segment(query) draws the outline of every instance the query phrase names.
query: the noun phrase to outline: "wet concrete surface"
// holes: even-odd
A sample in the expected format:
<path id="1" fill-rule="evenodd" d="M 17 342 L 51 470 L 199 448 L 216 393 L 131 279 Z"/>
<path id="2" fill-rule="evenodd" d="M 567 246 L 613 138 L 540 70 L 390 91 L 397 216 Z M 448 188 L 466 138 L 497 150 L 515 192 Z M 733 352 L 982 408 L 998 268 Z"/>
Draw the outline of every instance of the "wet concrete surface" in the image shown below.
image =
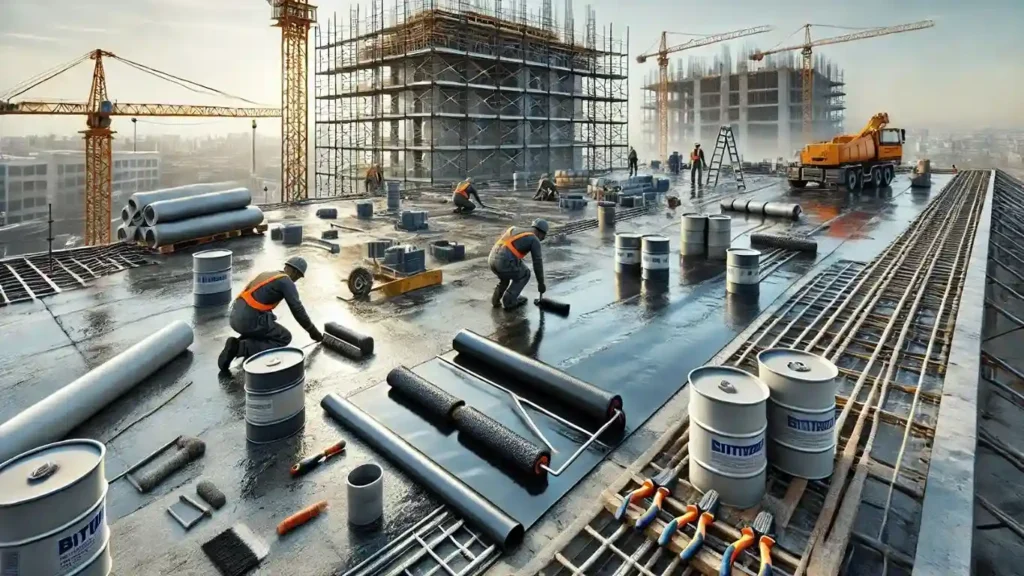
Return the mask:
<path id="1" fill-rule="evenodd" d="M 92 418 L 71 435 L 107 441 L 106 475 L 112 477 L 180 433 L 201 437 L 207 444 L 206 455 L 143 496 L 122 480 L 113 484 L 107 497 L 116 574 L 209 574 L 212 569 L 198 546 L 235 522 L 245 522 L 272 547 L 258 574 L 330 574 L 356 564 L 440 504 L 321 412 L 319 400 L 327 391 L 351 395 L 378 385 L 395 365 L 415 366 L 449 350 L 456 331 L 466 327 L 599 385 L 618 386 L 638 396 L 626 409 L 646 415 L 629 421 L 633 435 L 604 460 L 528 532 L 526 542 L 497 566 L 499 574 L 520 566 L 573 519 L 580 504 L 591 500 L 682 413 L 686 394 L 680 394 L 645 424 L 643 420 L 684 384 L 687 370 L 705 362 L 794 281 L 838 258 L 867 261 L 891 241 L 926 205 L 930 197 L 913 193 L 902 176 L 889 190 L 856 194 L 805 190 L 791 195 L 778 180 L 748 177 L 750 199 L 800 201 L 806 212 L 800 223 L 733 214 L 734 245 L 746 245 L 749 231 L 807 231 L 831 220 L 831 226 L 817 235 L 820 250 L 815 261 L 795 258 L 763 282 L 757 304 L 725 298 L 721 270 L 705 264 L 692 268 L 676 263 L 669 291 L 658 294 L 616 279 L 612 269 L 612 239 L 594 230 L 570 236 L 568 242 L 544 247 L 549 296 L 572 304 L 569 318 L 541 314 L 531 305 L 510 314 L 494 310 L 489 302 L 494 280 L 486 265 L 486 253 L 503 228 L 543 215 L 554 224 L 594 216 L 594 203 L 579 213 L 560 212 L 556 206 L 525 201 L 530 193 L 483 194 L 485 201 L 516 216 L 454 216 L 441 195 L 423 194 L 405 204 L 430 210 L 430 230 L 416 234 L 393 230 L 393 221 L 379 214 L 371 222 L 355 220 L 353 202 L 338 202 L 342 225 L 364 229 L 366 234 L 341 230 L 339 256 L 310 246 L 286 247 L 265 237 L 241 238 L 196 249 L 223 247 L 234 251 L 234 292 L 260 271 L 276 268 L 294 253 L 308 258 L 311 270 L 299 286 L 304 303 L 316 322 L 337 321 L 375 337 L 376 355 L 355 362 L 314 347 L 306 361 L 306 426 L 301 434 L 271 446 L 253 447 L 245 442 L 243 378 L 238 364 L 230 377 L 217 376 L 215 362 L 228 329 L 225 309 L 199 310 L 191 306 L 191 250 L 159 258 L 162 263 L 99 279 L 91 287 L 0 309 L 5 345 L 0 347 L 0 422 L 13 415 L 171 321 L 181 319 L 193 325 L 197 338 L 189 351 Z M 410 240 L 422 247 L 435 238 L 466 243 L 467 261 L 444 266 L 444 285 L 386 301 L 346 302 L 339 299 L 346 275 L 359 259 L 359 245 L 374 236 Z M 366 530 L 350 529 L 345 516 L 345 476 L 353 467 L 372 459 L 385 469 L 385 514 L 381 524 Z M 182 493 L 191 493 L 199 476 L 213 481 L 228 496 L 227 506 L 185 534 L 164 510 Z M 686 187 L 679 192 L 685 204 L 667 219 L 663 210 L 619 225 L 617 229 L 667 234 L 677 252 L 680 214 L 703 206 L 715 214 L 722 192 L 691 198 Z M 288 469 L 295 459 L 332 444 L 341 436 L 349 441 L 346 453 L 298 482 L 289 479 Z M 333 507 L 319 519 L 283 539 L 272 530 L 283 517 L 321 498 Z M 316 205 L 268 212 L 269 222 L 302 221 L 306 234 L 318 236 L 330 223 L 315 218 Z M 311 342 L 282 306 L 278 315 L 299 347 Z M 188 385 L 185 391 L 138 423 L 132 423 Z"/>

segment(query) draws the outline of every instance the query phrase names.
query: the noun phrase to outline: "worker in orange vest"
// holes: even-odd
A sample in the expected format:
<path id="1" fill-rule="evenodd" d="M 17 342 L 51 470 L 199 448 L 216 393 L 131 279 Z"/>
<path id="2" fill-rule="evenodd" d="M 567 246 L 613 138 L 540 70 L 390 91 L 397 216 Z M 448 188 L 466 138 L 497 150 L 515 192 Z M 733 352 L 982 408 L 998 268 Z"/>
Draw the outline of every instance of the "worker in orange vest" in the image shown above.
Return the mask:
<path id="1" fill-rule="evenodd" d="M 296 256 L 287 260 L 282 271 L 272 271 L 260 273 L 245 288 L 232 304 L 229 319 L 230 327 L 240 336 L 227 338 L 223 349 L 218 358 L 218 367 L 226 372 L 234 359 L 240 357 L 244 359 L 265 350 L 286 346 L 292 341 L 291 333 L 277 323 L 273 311 L 282 300 L 286 301 L 295 319 L 314 341 L 322 341 L 323 335 L 310 319 L 299 297 L 295 282 L 303 278 L 307 268 L 306 260 Z"/>
<path id="2" fill-rule="evenodd" d="M 533 268 L 538 280 L 538 290 L 542 296 L 546 292 L 541 247 L 541 243 L 545 238 L 549 228 L 547 221 L 543 219 L 535 219 L 530 228 L 510 227 L 495 243 L 489 255 L 488 264 L 499 280 L 492 296 L 492 307 L 501 307 L 507 310 L 516 308 L 526 303 L 528 299 L 520 295 L 530 278 L 530 271 L 522 261 L 528 253 L 531 257 Z"/>
<path id="3" fill-rule="evenodd" d="M 477 203 L 482 207 L 486 207 L 480 198 L 473 184 L 472 178 L 468 178 L 456 185 L 453 192 L 452 201 L 456 207 L 455 212 L 467 214 L 475 210 L 476 207 L 470 198 L 471 194 L 475 198 Z"/>
<path id="4" fill-rule="evenodd" d="M 705 157 L 699 143 L 696 143 L 694 148 L 691 152 L 690 156 L 691 170 L 691 186 L 695 185 L 702 186 L 702 169 L 706 167 Z"/>
<path id="5" fill-rule="evenodd" d="M 383 184 L 383 175 L 379 164 L 372 164 L 366 173 L 365 184 L 365 190 L 367 194 L 372 194 L 379 191 Z"/>

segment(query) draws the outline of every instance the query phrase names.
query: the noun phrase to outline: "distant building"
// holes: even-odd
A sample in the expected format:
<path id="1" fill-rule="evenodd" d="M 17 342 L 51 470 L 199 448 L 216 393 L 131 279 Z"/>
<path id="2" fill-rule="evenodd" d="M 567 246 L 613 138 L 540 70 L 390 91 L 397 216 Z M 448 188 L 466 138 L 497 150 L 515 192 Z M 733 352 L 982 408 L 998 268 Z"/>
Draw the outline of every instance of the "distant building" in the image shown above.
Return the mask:
<path id="1" fill-rule="evenodd" d="M 52 189 L 50 183 L 50 167 L 46 159 L 35 157 L 22 157 L 0 156 L 0 225 L 16 224 L 20 222 L 46 218 L 49 195 Z"/>

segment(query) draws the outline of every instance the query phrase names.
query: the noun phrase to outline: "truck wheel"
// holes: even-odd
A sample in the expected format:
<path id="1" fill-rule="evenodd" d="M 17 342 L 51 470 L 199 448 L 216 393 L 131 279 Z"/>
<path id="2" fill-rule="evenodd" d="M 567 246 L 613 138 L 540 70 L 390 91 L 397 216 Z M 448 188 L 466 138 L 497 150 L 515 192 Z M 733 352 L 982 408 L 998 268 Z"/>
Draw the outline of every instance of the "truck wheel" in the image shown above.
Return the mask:
<path id="1" fill-rule="evenodd" d="M 876 188 L 881 188 L 883 185 L 883 177 L 882 170 L 877 167 L 871 169 L 871 181 L 872 185 Z"/>
<path id="2" fill-rule="evenodd" d="M 846 170 L 844 179 L 846 187 L 849 191 L 853 191 L 857 190 L 861 187 L 860 176 L 860 170 L 857 168 L 851 168 Z"/>
<path id="3" fill-rule="evenodd" d="M 791 188 L 797 189 L 801 189 L 805 188 L 808 182 L 801 180 L 788 180 L 789 184 Z"/>
<path id="4" fill-rule="evenodd" d="M 883 186 L 888 187 L 890 186 L 894 178 L 894 168 L 891 166 L 885 166 L 882 171 Z"/>

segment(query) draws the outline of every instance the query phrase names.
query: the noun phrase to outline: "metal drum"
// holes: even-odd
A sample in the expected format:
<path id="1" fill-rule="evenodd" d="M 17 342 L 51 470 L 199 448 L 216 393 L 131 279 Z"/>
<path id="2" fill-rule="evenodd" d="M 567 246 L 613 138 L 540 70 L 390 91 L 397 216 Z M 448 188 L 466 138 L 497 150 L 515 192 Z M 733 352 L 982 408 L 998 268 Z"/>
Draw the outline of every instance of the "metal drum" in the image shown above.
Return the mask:
<path id="1" fill-rule="evenodd" d="M 727 251 L 731 243 L 731 217 L 723 215 L 711 215 L 707 217 L 707 256 L 709 260 L 726 260 Z"/>
<path id="2" fill-rule="evenodd" d="M 282 229 L 282 240 L 285 245 L 297 245 L 302 243 L 303 227 L 299 224 L 285 224 Z"/>
<path id="3" fill-rule="evenodd" d="M 668 282 L 669 278 L 669 252 L 670 242 L 668 238 L 660 235 L 644 235 L 642 239 L 641 261 L 642 277 L 645 281 Z"/>
<path id="4" fill-rule="evenodd" d="M 195 307 L 205 307 L 226 305 L 232 301 L 232 251 L 224 249 L 215 249 L 198 252 L 193 255 L 193 267 L 194 277 L 193 290 Z"/>
<path id="5" fill-rule="evenodd" d="M 105 446 L 99 442 L 83 439 L 58 442 L 40 447 L 20 455 L 0 465 L 0 575 L 39 575 L 68 576 L 73 575 L 104 576 L 112 569 L 108 546 L 110 531 L 106 521 L 105 498 L 108 490 L 104 470 Z"/>
<path id="6" fill-rule="evenodd" d="M 752 293 L 758 291 L 759 281 L 759 269 L 760 251 L 749 248 L 730 248 L 727 250 L 726 287 L 728 293 Z"/>
<path id="7" fill-rule="evenodd" d="M 773 466 L 793 476 L 809 479 L 821 479 L 832 475 L 836 446 L 835 415 L 835 396 L 838 385 L 838 369 L 833 363 L 813 353 L 788 349 L 769 349 L 758 353 L 759 376 L 771 391 L 768 414 L 769 418 L 769 451 Z"/>
<path id="8" fill-rule="evenodd" d="M 633 233 L 618 233 L 615 237 L 615 273 L 639 274 L 641 270 L 641 235 Z"/>
<path id="9" fill-rule="evenodd" d="M 615 202 L 601 201 L 598 204 L 598 228 L 601 230 L 611 230 L 615 228 L 616 204 Z"/>
<path id="10" fill-rule="evenodd" d="M 284 347 L 264 351 L 249 358 L 244 362 L 246 404 L 245 415 L 247 440 L 256 444 L 264 444 L 287 438 L 297 433 L 303 428 L 305 420 L 304 401 L 304 366 L 305 354 L 300 348 Z"/>
<path id="11" fill-rule="evenodd" d="M 691 371 L 689 375 L 690 396 L 689 413 L 691 423 L 689 445 L 690 453 L 689 472 L 691 484 L 703 492 L 715 488 L 724 504 L 741 508 L 753 507 L 761 501 L 766 487 L 767 460 L 765 453 L 765 434 L 767 426 L 766 403 L 769 397 L 769 389 L 759 379 L 737 368 L 718 366 L 704 366 Z"/>
<path id="12" fill-rule="evenodd" d="M 396 212 L 400 210 L 401 206 L 401 197 L 400 182 L 394 181 L 389 181 L 386 183 L 387 189 L 387 210 Z"/>
<path id="13" fill-rule="evenodd" d="M 695 213 L 687 213 L 682 215 L 681 220 L 680 252 L 681 256 L 701 256 L 705 253 L 707 224 L 708 220 L 706 215 Z"/>
<path id="14" fill-rule="evenodd" d="M 369 200 L 365 200 L 356 202 L 356 212 L 357 218 L 362 219 L 372 219 L 373 215 L 373 202 Z"/>

